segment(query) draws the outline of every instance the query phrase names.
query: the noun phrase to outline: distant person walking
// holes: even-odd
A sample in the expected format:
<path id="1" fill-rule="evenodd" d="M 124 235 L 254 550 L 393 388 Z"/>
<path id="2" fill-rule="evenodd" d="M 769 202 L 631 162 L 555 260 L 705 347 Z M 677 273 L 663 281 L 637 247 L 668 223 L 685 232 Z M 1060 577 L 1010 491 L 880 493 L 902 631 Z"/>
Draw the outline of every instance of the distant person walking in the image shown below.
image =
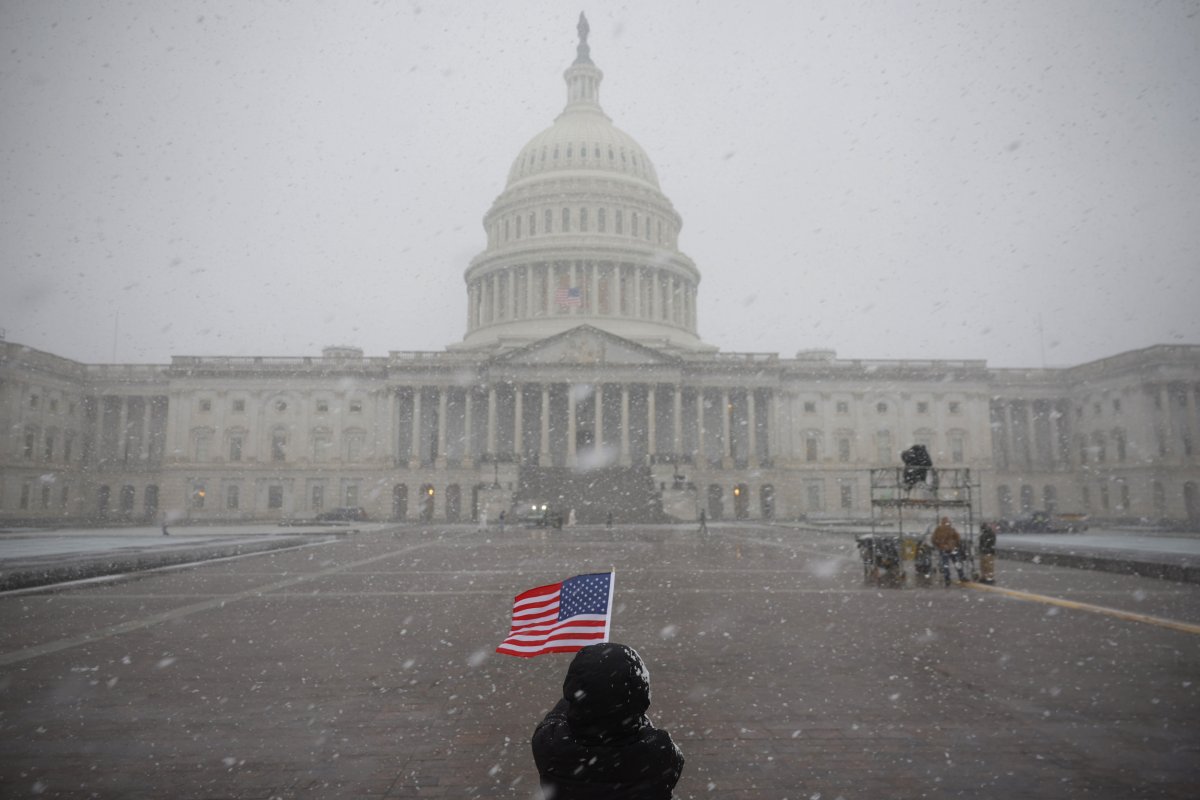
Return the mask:
<path id="1" fill-rule="evenodd" d="M 506 512 L 502 510 L 499 514 L 498 519 L 498 525 L 500 532 L 504 532 L 505 528 L 506 518 Z"/>
<path id="2" fill-rule="evenodd" d="M 980 527 L 979 547 L 980 561 L 980 583 L 991 585 L 995 583 L 995 559 L 997 539 L 996 526 L 991 523 L 983 523 Z"/>
<path id="3" fill-rule="evenodd" d="M 699 515 L 699 524 L 698 533 L 703 534 L 707 534 L 708 532 L 706 516 L 706 511 L 701 508 Z"/>
<path id="4" fill-rule="evenodd" d="M 961 537 L 957 531 L 952 525 L 948 517 L 943 517 L 932 535 L 932 543 L 939 553 L 941 570 L 945 586 L 950 586 L 950 564 L 953 563 L 958 575 L 960 583 L 965 581 L 960 551 L 961 543 Z"/>

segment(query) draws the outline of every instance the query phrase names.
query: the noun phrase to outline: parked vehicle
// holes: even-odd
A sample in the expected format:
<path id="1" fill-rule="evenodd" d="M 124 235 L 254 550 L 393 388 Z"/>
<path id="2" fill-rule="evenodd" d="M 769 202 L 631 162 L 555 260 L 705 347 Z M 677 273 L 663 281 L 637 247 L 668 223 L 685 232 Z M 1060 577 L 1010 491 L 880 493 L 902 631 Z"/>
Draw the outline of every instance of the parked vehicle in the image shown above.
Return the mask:
<path id="1" fill-rule="evenodd" d="M 1084 531 L 1088 530 L 1088 518 L 1086 514 L 1072 513 L 1051 514 L 1045 511 L 1035 511 L 1021 517 L 1001 519 L 998 524 L 999 532 L 1006 533 L 1071 533 Z"/>
<path id="2" fill-rule="evenodd" d="M 317 516 L 317 521 L 365 521 L 368 519 L 367 514 L 362 507 L 336 507 L 322 513 Z"/>

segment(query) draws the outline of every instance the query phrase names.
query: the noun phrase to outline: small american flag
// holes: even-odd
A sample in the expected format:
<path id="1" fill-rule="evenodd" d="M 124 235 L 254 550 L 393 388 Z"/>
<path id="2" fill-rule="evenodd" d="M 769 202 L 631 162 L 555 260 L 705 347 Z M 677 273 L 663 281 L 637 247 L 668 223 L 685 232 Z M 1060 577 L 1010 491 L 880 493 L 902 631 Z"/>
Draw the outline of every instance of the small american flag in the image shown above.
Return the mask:
<path id="1" fill-rule="evenodd" d="M 611 618 L 612 600 L 615 574 L 611 572 L 576 576 L 560 582 L 528 590 L 514 597 L 511 631 L 495 652 L 521 657 L 531 657 L 547 653 L 563 653 L 576 652 L 585 646 L 608 641 Z"/>
<path id="2" fill-rule="evenodd" d="M 555 298 L 556 302 L 559 306 L 570 307 L 582 307 L 582 297 L 580 288 L 576 287 L 561 287 L 556 290 Z"/>

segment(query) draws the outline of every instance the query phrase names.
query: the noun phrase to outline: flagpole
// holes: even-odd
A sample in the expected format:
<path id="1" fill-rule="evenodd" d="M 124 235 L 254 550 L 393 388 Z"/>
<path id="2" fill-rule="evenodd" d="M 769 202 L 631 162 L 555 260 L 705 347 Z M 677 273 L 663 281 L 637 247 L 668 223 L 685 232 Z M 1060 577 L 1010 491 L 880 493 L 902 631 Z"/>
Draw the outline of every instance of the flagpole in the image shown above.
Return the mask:
<path id="1" fill-rule="evenodd" d="M 609 596 L 608 597 L 608 614 L 606 619 L 604 641 L 607 642 L 611 641 L 610 635 L 612 620 L 615 610 L 613 606 L 613 601 L 615 585 L 615 568 L 610 568 Z"/>

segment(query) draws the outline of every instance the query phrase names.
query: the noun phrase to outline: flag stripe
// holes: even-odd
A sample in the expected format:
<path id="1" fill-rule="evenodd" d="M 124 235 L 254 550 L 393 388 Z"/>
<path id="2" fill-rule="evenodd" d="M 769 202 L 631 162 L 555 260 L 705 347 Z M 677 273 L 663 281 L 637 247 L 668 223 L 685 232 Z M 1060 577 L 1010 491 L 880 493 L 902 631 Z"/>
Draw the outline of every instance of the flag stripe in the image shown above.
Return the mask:
<path id="1" fill-rule="evenodd" d="M 608 641 L 611 619 L 613 573 L 579 575 L 559 583 L 533 588 L 514 597 L 510 632 L 495 652 L 522 657 L 531 657 L 545 653 L 574 652 L 588 645 Z"/>

